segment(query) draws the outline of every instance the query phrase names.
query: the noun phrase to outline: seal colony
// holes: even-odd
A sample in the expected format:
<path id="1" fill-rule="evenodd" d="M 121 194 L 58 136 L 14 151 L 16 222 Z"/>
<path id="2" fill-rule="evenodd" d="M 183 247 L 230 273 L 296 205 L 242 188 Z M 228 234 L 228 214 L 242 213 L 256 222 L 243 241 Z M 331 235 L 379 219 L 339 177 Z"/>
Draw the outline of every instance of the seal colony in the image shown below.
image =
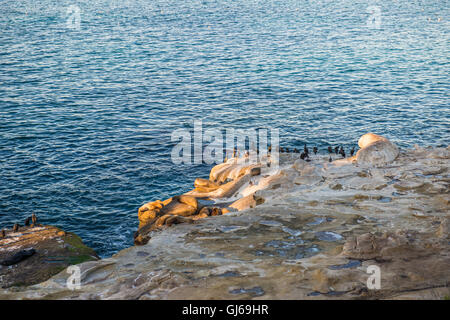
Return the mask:
<path id="1" fill-rule="evenodd" d="M 264 198 L 255 193 L 273 186 L 277 181 L 282 180 L 283 175 L 278 167 L 278 159 L 270 153 L 255 164 L 250 162 L 248 151 L 240 159 L 235 152 L 233 157 L 211 169 L 209 179 L 197 178 L 194 183 L 194 189 L 182 195 L 178 195 L 162 201 L 158 200 L 144 204 L 138 211 L 139 227 L 134 236 L 134 244 L 139 245 L 145 245 L 150 239 L 150 233 L 165 226 L 182 223 L 187 223 L 210 216 L 222 215 L 230 212 L 246 210 L 264 202 Z M 328 161 L 336 166 L 340 166 L 348 164 L 380 166 L 391 162 L 400 154 L 398 148 L 386 138 L 372 133 L 367 133 L 359 139 L 358 144 L 360 148 L 353 157 L 354 147 L 351 151 L 351 156 L 346 159 L 343 147 L 335 147 L 335 153 L 342 155 L 343 159 Z M 279 148 L 283 157 L 289 156 L 295 168 L 311 173 L 316 169 L 312 166 L 307 166 L 304 159 L 314 157 L 314 162 L 323 162 L 326 169 L 326 157 L 317 156 L 318 148 L 313 148 L 314 156 L 309 154 L 309 150 L 305 144 L 304 149 L 298 160 L 295 150 L 291 155 L 288 148 Z M 331 145 L 327 151 L 332 152 Z"/>
<path id="2" fill-rule="evenodd" d="M 412 149 L 400 150 L 387 138 L 373 134 L 366 134 L 357 141 L 360 149 L 349 153 L 350 157 L 343 158 L 339 147 L 325 155 L 309 153 L 309 162 L 297 152 L 279 154 L 279 159 L 271 158 L 276 150 L 258 163 L 249 163 L 245 156 L 232 158 L 212 168 L 208 179 L 195 179 L 193 190 L 185 194 L 144 204 L 138 211 L 139 227 L 135 239 L 136 245 L 119 252 L 110 258 L 78 264 L 81 274 L 81 289 L 74 291 L 66 290 L 67 272 L 63 271 L 40 284 L 0 290 L 0 299 L 249 299 L 257 298 L 272 299 L 448 299 L 450 295 L 450 219 L 449 215 L 450 193 L 450 148 L 423 148 L 416 146 Z M 368 271 L 378 266 L 381 276 L 381 288 L 374 290 L 368 286 Z M 17 266 L 32 262 L 41 251 L 38 247 L 36 253 L 22 261 Z M 333 152 L 342 158 L 328 163 Z"/>

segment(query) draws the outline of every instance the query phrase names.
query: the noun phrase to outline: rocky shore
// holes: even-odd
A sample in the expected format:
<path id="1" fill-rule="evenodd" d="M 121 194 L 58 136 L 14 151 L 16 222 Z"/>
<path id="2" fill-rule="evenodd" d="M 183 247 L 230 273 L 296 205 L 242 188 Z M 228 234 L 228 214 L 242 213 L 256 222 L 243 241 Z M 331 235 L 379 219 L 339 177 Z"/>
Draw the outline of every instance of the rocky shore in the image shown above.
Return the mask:
<path id="1" fill-rule="evenodd" d="M 270 154 L 259 163 L 250 163 L 248 157 L 232 158 L 212 168 L 209 179 L 196 179 L 193 190 L 183 195 L 147 203 L 138 210 L 139 228 L 135 235 L 135 246 L 121 251 L 110 258 L 81 263 L 81 289 L 72 291 L 65 286 L 69 275 L 64 270 L 44 282 L 34 280 L 17 287 L 19 275 L 0 291 L 0 299 L 446 299 L 450 298 L 449 178 L 450 148 L 419 148 L 400 150 L 387 138 L 367 133 L 358 142 L 360 149 L 354 156 L 329 162 L 329 154 L 311 154 L 306 162 L 300 153 L 281 152 L 278 160 Z M 380 271 L 380 288 L 368 288 L 369 270 L 374 266 Z M 16 266 L 32 262 L 33 255 Z M 64 246 L 59 240 L 52 240 L 54 246 Z"/>
<path id="2" fill-rule="evenodd" d="M 57 274 L 69 266 L 87 261 L 91 261 L 99 259 L 94 250 L 85 246 L 80 238 L 75 234 L 66 232 L 53 226 L 33 225 L 18 228 L 15 230 L 5 230 L 5 234 L 0 239 L 0 288 L 19 287 L 24 287 L 42 282 Z"/>

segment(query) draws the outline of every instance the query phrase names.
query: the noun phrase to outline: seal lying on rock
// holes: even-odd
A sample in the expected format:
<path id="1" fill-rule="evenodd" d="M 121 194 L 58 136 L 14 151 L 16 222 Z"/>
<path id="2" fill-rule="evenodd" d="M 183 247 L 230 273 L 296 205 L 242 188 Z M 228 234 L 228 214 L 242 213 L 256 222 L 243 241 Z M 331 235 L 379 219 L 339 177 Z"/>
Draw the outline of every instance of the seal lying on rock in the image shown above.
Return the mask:
<path id="1" fill-rule="evenodd" d="M 157 200 L 153 202 L 150 202 L 140 207 L 138 211 L 139 225 L 138 231 L 134 235 L 134 241 L 136 245 L 142 245 L 147 243 L 150 238 L 147 234 L 161 227 L 184 222 L 190 222 L 210 216 L 223 215 L 222 209 L 214 207 L 210 207 L 200 206 L 196 196 L 186 195 L 178 195 L 163 201 Z M 208 181 L 204 179 L 197 179 L 195 183 L 203 185 L 208 185 Z"/>
<path id="2" fill-rule="evenodd" d="M 0 262 L 1 265 L 6 266 L 10 266 L 18 263 L 30 257 L 37 252 L 36 251 L 36 250 L 32 248 L 30 249 L 28 249 L 22 250 L 16 253 L 11 257 Z"/>
<path id="3" fill-rule="evenodd" d="M 214 216 L 223 214 L 222 209 L 218 208 L 211 208 L 203 207 L 198 214 L 188 216 L 184 216 L 175 214 L 165 214 L 151 219 L 144 224 L 140 224 L 138 229 L 134 235 L 134 241 L 135 245 L 145 245 L 150 239 L 149 233 L 160 228 L 164 226 L 170 226 L 174 224 L 185 223 L 191 223 L 196 220 L 204 218 L 208 216 Z"/>
<path id="4" fill-rule="evenodd" d="M 138 216 L 140 223 L 140 227 L 148 223 L 155 218 L 160 217 L 167 214 L 183 216 L 190 216 L 196 213 L 198 209 L 198 202 L 196 198 L 192 196 L 186 195 L 178 195 L 180 196 L 175 196 L 164 201 L 156 200 L 158 201 L 150 202 L 139 208 Z"/>

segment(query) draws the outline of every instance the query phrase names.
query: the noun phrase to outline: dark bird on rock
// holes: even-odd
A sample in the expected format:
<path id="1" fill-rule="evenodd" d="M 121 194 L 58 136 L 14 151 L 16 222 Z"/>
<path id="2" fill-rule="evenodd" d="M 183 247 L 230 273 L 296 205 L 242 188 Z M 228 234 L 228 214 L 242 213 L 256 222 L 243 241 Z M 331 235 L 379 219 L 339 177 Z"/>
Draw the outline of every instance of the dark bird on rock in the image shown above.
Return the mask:
<path id="1" fill-rule="evenodd" d="M 350 155 L 353 156 L 355 151 L 355 147 L 353 147 L 350 152 Z"/>
<path id="2" fill-rule="evenodd" d="M 13 232 L 18 232 L 19 230 L 19 226 L 16 222 L 16 224 L 14 224 L 13 228 Z"/>
<path id="3" fill-rule="evenodd" d="M 329 160 L 329 162 L 332 162 L 332 159 L 330 155 Z"/>
<path id="4" fill-rule="evenodd" d="M 331 154 L 333 151 L 331 146 L 328 147 L 328 152 Z"/>
<path id="5" fill-rule="evenodd" d="M 289 153 L 289 148 L 286 147 L 285 151 L 286 149 L 286 153 Z"/>
<path id="6" fill-rule="evenodd" d="M 270 146 L 269 144 L 268 151 L 269 152 L 273 151 L 272 150 L 271 144 Z"/>
<path id="7" fill-rule="evenodd" d="M 342 146 L 341 147 L 339 151 L 340 156 L 341 154 L 345 159 L 345 152 Z"/>
<path id="8" fill-rule="evenodd" d="M 294 148 L 294 153 L 300 153 L 298 149 L 296 148 Z"/>
<path id="9" fill-rule="evenodd" d="M 309 151 L 306 144 L 304 146 L 304 152 L 307 156 L 309 153 Z"/>
<path id="10" fill-rule="evenodd" d="M 317 155 L 318 149 L 317 147 L 313 147 L 313 151 L 315 155 L 316 153 Z"/>
<path id="11" fill-rule="evenodd" d="M 27 217 L 24 224 L 26 225 L 24 226 L 29 226 L 31 218 L 29 217 Z"/>
<path id="12" fill-rule="evenodd" d="M 280 147 L 280 152 L 283 153 L 285 152 L 283 147 Z"/>
<path id="13" fill-rule="evenodd" d="M 334 148 L 335 154 L 338 154 L 339 150 L 339 147 L 337 146 Z"/>
<path id="14" fill-rule="evenodd" d="M 6 232 L 3 228 L 1 231 L 1 235 L 3 239 L 4 238 L 6 237 Z"/>
<path id="15" fill-rule="evenodd" d="M 32 217 L 32 221 L 33 225 L 36 225 L 37 221 L 37 218 L 35 214 L 33 212 Z"/>
<path id="16" fill-rule="evenodd" d="M 300 156 L 301 159 L 304 160 L 307 158 L 308 158 L 308 154 L 304 152 L 302 152 Z"/>

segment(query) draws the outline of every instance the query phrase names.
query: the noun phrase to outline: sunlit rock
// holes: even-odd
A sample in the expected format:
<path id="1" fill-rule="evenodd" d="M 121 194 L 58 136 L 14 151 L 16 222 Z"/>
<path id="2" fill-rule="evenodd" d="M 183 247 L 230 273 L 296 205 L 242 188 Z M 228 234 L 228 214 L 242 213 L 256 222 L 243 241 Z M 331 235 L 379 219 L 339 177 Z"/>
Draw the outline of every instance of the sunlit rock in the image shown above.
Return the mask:
<path id="1" fill-rule="evenodd" d="M 390 142 L 387 138 L 371 133 L 369 133 L 364 135 L 359 139 L 358 144 L 361 149 L 357 151 L 356 157 L 356 161 L 358 164 L 369 165 L 383 165 L 389 163 L 393 161 L 398 157 L 399 151 L 396 145 Z"/>

